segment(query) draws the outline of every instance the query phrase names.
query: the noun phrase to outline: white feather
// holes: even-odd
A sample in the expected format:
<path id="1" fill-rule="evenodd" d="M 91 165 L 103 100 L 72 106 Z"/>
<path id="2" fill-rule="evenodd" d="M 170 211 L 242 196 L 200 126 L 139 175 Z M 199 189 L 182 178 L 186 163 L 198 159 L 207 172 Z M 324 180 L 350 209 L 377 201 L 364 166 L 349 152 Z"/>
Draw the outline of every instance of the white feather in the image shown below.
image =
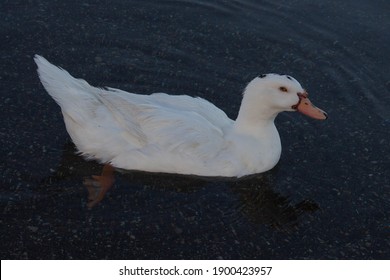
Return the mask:
<path id="1" fill-rule="evenodd" d="M 35 60 L 41 82 L 47 91 L 61 107 L 67 130 L 80 152 L 87 157 L 96 159 L 103 163 L 110 163 L 116 167 L 125 169 L 200 175 L 205 176 L 242 176 L 265 171 L 270 169 L 279 161 L 281 150 L 279 135 L 274 125 L 274 119 L 278 112 L 283 111 L 277 105 L 279 101 L 270 92 L 270 84 L 262 84 L 262 79 L 256 78 L 249 84 L 245 92 L 237 121 L 230 120 L 225 113 L 206 100 L 183 95 L 176 96 L 159 93 L 148 95 L 139 95 L 112 88 L 102 89 L 90 86 L 86 81 L 74 78 L 66 71 L 51 64 L 41 56 L 36 55 Z M 301 91 L 300 83 L 275 75 L 269 79 L 276 85 L 287 83 Z M 295 96 L 288 101 L 282 101 L 290 106 L 298 102 Z"/>

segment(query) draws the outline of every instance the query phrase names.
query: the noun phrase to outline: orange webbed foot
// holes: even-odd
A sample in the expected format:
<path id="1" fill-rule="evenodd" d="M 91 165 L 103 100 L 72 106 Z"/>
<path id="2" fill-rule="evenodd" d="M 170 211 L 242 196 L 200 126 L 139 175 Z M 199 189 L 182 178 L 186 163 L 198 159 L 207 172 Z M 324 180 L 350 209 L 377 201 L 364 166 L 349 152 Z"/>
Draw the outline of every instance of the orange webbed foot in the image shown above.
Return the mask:
<path id="1" fill-rule="evenodd" d="M 91 178 L 86 178 L 83 183 L 86 187 L 88 191 L 88 198 L 89 202 L 87 205 L 88 208 L 92 208 L 101 201 L 104 197 L 107 191 L 113 186 L 114 182 L 114 168 L 110 164 L 106 164 L 103 168 L 101 175 L 92 175 Z"/>

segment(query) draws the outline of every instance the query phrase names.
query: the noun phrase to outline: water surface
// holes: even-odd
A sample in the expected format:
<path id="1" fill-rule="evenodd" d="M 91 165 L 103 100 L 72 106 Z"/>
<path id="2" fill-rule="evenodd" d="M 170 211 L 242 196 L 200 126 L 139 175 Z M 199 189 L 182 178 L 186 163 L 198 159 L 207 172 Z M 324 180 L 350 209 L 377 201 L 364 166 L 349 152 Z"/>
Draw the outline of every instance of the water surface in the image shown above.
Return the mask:
<path id="1" fill-rule="evenodd" d="M 389 259 L 390 97 L 390 54 L 389 50 L 390 2 L 384 0 L 368 1 L 251 1 L 247 0 L 233 1 L 79 1 L 73 0 L 51 1 L 4 1 L 0 5 L 2 41 L 0 45 L 0 92 L 0 155 L 1 259 L 250 259 Z M 115 187 L 97 208 L 86 210 L 86 191 L 82 185 L 83 177 L 100 173 L 102 166 L 94 162 L 88 162 L 77 155 L 64 126 L 60 109 L 40 85 L 32 58 L 36 52 L 95 86 L 109 86 L 140 93 L 163 92 L 203 97 L 220 107 L 233 119 L 237 116 L 243 88 L 254 77 L 262 73 L 285 73 L 296 77 L 310 94 L 313 102 L 328 112 L 330 118 L 325 122 L 319 122 L 294 113 L 281 113 L 276 120 L 284 150 L 279 164 L 270 172 L 237 180 L 209 179 L 183 176 L 137 172 L 117 173 Z"/>

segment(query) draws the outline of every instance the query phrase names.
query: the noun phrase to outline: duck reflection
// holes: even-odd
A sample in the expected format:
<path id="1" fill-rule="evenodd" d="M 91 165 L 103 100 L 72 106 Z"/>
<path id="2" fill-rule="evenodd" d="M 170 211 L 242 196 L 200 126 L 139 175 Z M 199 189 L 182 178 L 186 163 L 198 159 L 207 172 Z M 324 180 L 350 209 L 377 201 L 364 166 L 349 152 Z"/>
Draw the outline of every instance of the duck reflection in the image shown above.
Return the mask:
<path id="1" fill-rule="evenodd" d="M 318 204 L 309 200 L 303 200 L 295 204 L 290 201 L 287 197 L 275 192 L 272 188 L 272 173 L 267 173 L 253 176 L 247 179 L 237 181 L 232 183 L 232 188 L 239 198 L 239 205 L 236 210 L 242 213 L 253 223 L 258 224 L 267 224 L 274 228 L 282 230 L 287 230 L 295 228 L 298 226 L 298 219 L 304 212 L 313 212 L 319 209 Z"/>
<path id="2" fill-rule="evenodd" d="M 224 190 L 231 190 L 235 197 L 234 206 L 231 210 L 246 217 L 252 224 L 265 224 L 273 228 L 283 230 L 289 230 L 298 227 L 299 217 L 306 212 L 314 212 L 320 208 L 315 202 L 304 200 L 294 204 L 289 198 L 273 190 L 273 178 L 275 178 L 275 169 L 265 173 L 249 176 L 239 179 L 215 178 L 209 178 L 193 176 L 172 174 L 160 174 L 136 171 L 128 171 L 109 168 L 106 164 L 100 177 L 105 177 L 109 184 L 114 184 L 114 176 L 115 172 L 127 184 L 147 186 L 146 190 L 158 190 L 162 191 L 166 190 L 178 193 L 194 193 L 205 189 L 212 188 L 216 185 L 225 185 Z M 83 182 L 88 191 L 88 207 L 99 207 L 99 203 L 104 197 L 104 193 L 108 190 L 100 185 L 99 180 L 96 180 L 97 176 L 91 174 L 98 174 L 103 167 L 95 162 L 85 161 L 81 156 L 77 155 L 75 147 L 72 143 L 65 143 L 60 164 L 51 176 L 47 177 L 41 182 L 41 186 L 54 183 L 71 178 L 83 178 Z"/>

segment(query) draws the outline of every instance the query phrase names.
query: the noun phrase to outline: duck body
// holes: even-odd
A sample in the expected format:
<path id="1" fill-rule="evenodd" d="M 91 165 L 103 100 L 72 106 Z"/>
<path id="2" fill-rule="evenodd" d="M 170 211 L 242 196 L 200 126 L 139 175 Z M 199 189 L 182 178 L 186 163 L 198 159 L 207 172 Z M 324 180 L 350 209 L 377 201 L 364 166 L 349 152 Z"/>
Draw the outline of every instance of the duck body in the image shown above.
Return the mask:
<path id="1" fill-rule="evenodd" d="M 82 155 L 89 159 L 95 159 L 103 163 L 109 163 L 118 168 L 154 172 L 174 173 L 207 176 L 239 177 L 269 170 L 278 163 L 281 153 L 281 144 L 278 132 L 274 124 L 274 119 L 279 111 L 290 110 L 292 105 L 299 103 L 300 97 L 292 94 L 287 102 L 271 106 L 265 97 L 263 78 L 256 78 L 246 88 L 238 117 L 235 121 L 229 118 L 223 111 L 204 99 L 191 97 L 186 95 L 170 95 L 163 93 L 156 93 L 149 95 L 140 95 L 112 88 L 103 89 L 90 86 L 86 81 L 74 78 L 66 71 L 51 64 L 41 56 L 34 56 L 41 81 L 46 90 L 61 107 L 67 131 Z M 303 90 L 295 79 L 287 81 L 298 90 Z M 270 74 L 270 82 L 278 82 L 280 75 Z"/>

